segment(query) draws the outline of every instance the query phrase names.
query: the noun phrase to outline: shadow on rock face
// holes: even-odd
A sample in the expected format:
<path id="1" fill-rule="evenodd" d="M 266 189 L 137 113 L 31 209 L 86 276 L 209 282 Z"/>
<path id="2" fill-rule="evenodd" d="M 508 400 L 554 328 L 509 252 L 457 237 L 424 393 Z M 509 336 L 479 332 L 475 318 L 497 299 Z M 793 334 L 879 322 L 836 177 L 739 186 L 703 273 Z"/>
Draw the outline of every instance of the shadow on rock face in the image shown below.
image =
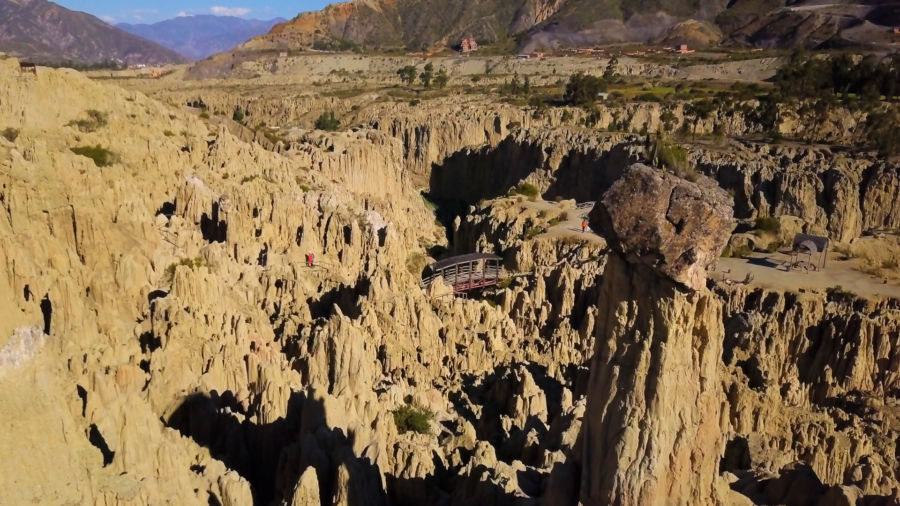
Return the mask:
<path id="1" fill-rule="evenodd" d="M 245 414 L 231 391 L 220 393 L 213 391 L 211 395 L 195 394 L 188 396 L 167 420 L 167 425 L 178 430 L 181 434 L 192 439 L 200 445 L 208 448 L 213 457 L 221 461 L 229 468 L 237 472 L 251 483 L 255 504 L 267 504 L 275 497 L 278 465 L 281 452 L 294 441 L 299 433 L 300 411 L 304 401 L 302 394 L 296 393 L 290 398 L 286 417 L 266 425 L 256 425 L 243 420 Z"/>

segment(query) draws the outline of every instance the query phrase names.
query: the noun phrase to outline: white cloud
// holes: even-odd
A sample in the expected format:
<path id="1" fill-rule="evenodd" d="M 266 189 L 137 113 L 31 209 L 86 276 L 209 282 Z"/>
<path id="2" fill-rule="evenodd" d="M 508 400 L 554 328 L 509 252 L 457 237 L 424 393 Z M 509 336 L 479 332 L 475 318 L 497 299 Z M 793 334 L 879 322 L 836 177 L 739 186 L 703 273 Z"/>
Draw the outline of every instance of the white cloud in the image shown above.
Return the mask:
<path id="1" fill-rule="evenodd" d="M 100 19 L 107 23 L 111 25 L 116 23 L 116 21 L 114 17 L 109 15 L 103 15 L 98 17 L 100 18 Z"/>
<path id="2" fill-rule="evenodd" d="M 184 11 L 181 11 L 176 14 L 176 17 L 188 17 L 189 15 L 188 13 Z"/>
<path id="3" fill-rule="evenodd" d="M 238 17 L 246 15 L 250 13 L 251 9 L 242 7 L 234 7 L 214 6 L 210 8 L 212 14 L 220 16 L 236 16 Z"/>

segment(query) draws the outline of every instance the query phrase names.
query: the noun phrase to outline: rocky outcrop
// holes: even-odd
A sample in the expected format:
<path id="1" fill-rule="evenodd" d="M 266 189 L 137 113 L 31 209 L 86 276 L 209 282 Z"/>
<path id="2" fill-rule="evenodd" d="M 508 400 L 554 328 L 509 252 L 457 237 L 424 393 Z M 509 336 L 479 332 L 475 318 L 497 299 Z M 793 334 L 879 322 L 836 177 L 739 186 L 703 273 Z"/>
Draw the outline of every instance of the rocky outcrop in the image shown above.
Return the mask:
<path id="1" fill-rule="evenodd" d="M 703 247 L 698 262 L 715 255 L 717 243 L 699 236 L 698 216 L 712 222 L 722 193 L 651 169 L 644 204 L 657 210 L 643 237 L 672 270 L 624 259 L 638 244 L 610 252 L 607 240 L 580 228 L 581 202 L 605 194 L 643 154 L 645 137 L 557 127 L 559 118 L 536 119 L 511 106 L 455 111 L 444 117 L 392 116 L 386 104 L 378 123 L 338 133 L 298 131 L 274 150 L 246 141 L 219 122 L 62 69 L 19 77 L 14 60 L 0 61 L 0 128 L 17 134 L 0 136 L 0 416 L 0 453 L 22 458 L 0 460 L 0 488 L 12 502 L 131 504 L 546 504 L 739 502 L 740 492 L 784 499 L 795 484 L 813 484 L 823 498 L 886 497 L 896 482 L 896 337 L 896 303 L 839 302 L 840 295 L 758 293 L 724 285 L 710 293 L 695 277 L 673 282 L 693 267 L 678 261 L 694 240 Z M 420 288 L 420 261 L 453 248 L 497 252 L 510 276 L 497 287 L 466 299 Z M 441 228 L 420 193 L 421 178 L 439 173 L 434 190 L 467 201 L 450 230 Z M 884 190 L 872 203 L 891 197 L 891 164 L 863 173 Z M 71 147 L 101 145 L 117 156 L 102 168 Z M 547 197 L 519 195 L 477 200 L 506 192 L 524 178 Z M 76 122 L 97 107 L 106 122 L 83 131 Z M 844 222 L 850 205 L 824 209 L 824 216 Z M 726 188 L 744 185 L 744 174 L 716 178 Z M 787 189 L 774 201 L 788 207 L 799 201 Z M 854 195 L 846 181 L 835 183 L 841 201 Z M 793 461 L 803 461 L 816 476 L 794 471 Z M 764 170 L 747 164 L 749 183 Z"/>
<path id="2" fill-rule="evenodd" d="M 580 503 L 588 504 L 712 504 L 721 500 L 717 475 L 719 456 L 724 442 L 718 422 L 722 406 L 721 368 L 719 364 L 723 332 L 720 304 L 709 291 L 684 292 L 671 281 L 658 277 L 642 264 L 630 265 L 613 256 L 607 266 L 597 301 L 601 317 L 595 330 L 596 344 L 587 391 L 587 402 L 582 432 Z"/>
<path id="3" fill-rule="evenodd" d="M 644 165 L 633 165 L 610 188 L 601 198 L 590 217 L 591 227 L 608 238 L 613 246 L 631 262 L 647 265 L 688 288 L 699 290 L 705 287 L 706 268 L 718 258 L 728 239 L 735 224 L 732 215 L 732 205 L 727 194 L 708 180 L 702 179 L 694 183 Z"/>

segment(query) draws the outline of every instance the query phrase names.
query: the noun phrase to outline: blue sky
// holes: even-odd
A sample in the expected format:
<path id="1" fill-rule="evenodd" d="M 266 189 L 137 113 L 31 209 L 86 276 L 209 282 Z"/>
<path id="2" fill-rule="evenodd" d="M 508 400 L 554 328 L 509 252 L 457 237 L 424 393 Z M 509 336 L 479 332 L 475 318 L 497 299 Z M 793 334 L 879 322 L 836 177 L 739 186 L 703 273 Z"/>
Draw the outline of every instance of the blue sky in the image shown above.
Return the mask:
<path id="1" fill-rule="evenodd" d="M 129 1 L 115 0 L 54 0 L 59 4 L 70 9 L 87 12 L 111 23 L 151 23 L 181 15 L 204 14 L 230 15 L 248 18 L 269 19 L 276 17 L 291 18 L 301 12 L 321 9 L 331 1 L 325 0 L 147 0 L 133 0 Z"/>

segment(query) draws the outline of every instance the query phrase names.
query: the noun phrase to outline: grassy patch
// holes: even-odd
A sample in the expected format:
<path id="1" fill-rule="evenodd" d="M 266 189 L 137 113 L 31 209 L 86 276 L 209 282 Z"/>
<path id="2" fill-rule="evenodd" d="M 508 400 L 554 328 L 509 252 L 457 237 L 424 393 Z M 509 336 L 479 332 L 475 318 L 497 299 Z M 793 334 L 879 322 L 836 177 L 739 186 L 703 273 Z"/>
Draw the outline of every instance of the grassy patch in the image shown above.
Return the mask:
<path id="1" fill-rule="evenodd" d="M 536 198 L 540 193 L 538 187 L 533 184 L 526 182 L 522 182 L 515 187 L 511 190 L 511 194 L 523 195 L 528 197 L 532 197 Z"/>
<path id="2" fill-rule="evenodd" d="M 205 259 L 201 256 L 194 258 L 188 258 L 182 259 L 178 262 L 173 263 L 169 265 L 166 269 L 166 273 L 170 278 L 173 277 L 176 270 L 178 266 L 183 266 L 187 267 L 192 270 L 206 265 Z"/>
<path id="3" fill-rule="evenodd" d="M 82 146 L 71 148 L 72 152 L 78 155 L 87 157 L 93 160 L 97 167 L 105 167 L 113 165 L 117 161 L 117 157 L 114 153 L 99 145 L 93 146 Z"/>
<path id="4" fill-rule="evenodd" d="M 107 125 L 107 115 L 100 111 L 92 109 L 86 112 L 88 117 L 85 119 L 73 120 L 66 124 L 69 126 L 74 126 L 80 131 L 86 133 L 94 132 L 100 128 Z"/>
<path id="5" fill-rule="evenodd" d="M 394 421 L 400 434 L 404 434 L 411 431 L 421 434 L 431 434 L 430 426 L 435 414 L 430 410 L 426 408 L 417 406 L 411 404 L 407 404 L 393 411 L 393 415 Z"/>
<path id="6" fill-rule="evenodd" d="M 537 226 L 532 226 L 526 231 L 525 238 L 527 239 L 531 239 L 542 233 L 546 231 L 543 227 Z"/>
<path id="7" fill-rule="evenodd" d="M 329 131 L 337 131 L 340 127 L 340 122 L 335 116 L 333 111 L 328 111 L 322 113 L 317 119 L 315 123 L 315 128 L 320 130 Z"/>
<path id="8" fill-rule="evenodd" d="M 509 288 L 512 284 L 513 280 L 513 278 L 509 277 L 511 278 L 505 278 L 501 280 L 497 283 L 497 287 L 500 289 L 505 289 Z"/>
<path id="9" fill-rule="evenodd" d="M 9 127 L 5 129 L 1 133 L 4 138 L 10 142 L 15 142 L 19 135 L 20 131 L 15 128 Z"/>

